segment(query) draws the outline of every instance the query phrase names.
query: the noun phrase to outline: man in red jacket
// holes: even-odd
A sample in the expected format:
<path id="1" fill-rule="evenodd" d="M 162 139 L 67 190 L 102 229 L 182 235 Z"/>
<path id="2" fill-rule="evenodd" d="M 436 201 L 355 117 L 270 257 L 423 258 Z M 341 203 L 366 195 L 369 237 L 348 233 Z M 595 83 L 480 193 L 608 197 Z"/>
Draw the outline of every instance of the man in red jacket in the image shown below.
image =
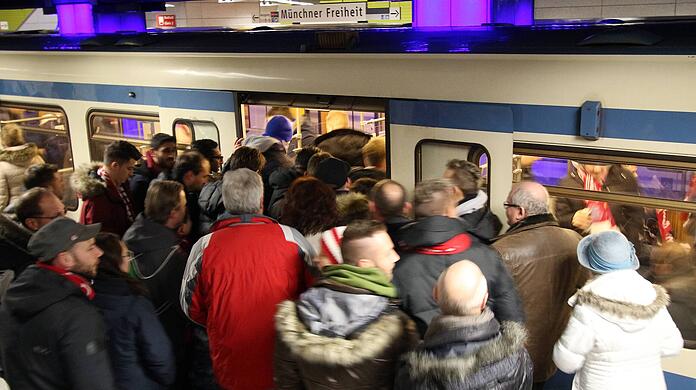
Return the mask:
<path id="1" fill-rule="evenodd" d="M 222 196 L 226 211 L 212 227 L 211 233 L 201 238 L 193 247 L 185 270 L 180 298 L 183 310 L 189 318 L 207 329 L 214 372 L 219 385 L 225 389 L 246 390 L 259 390 L 273 388 L 274 315 L 278 304 L 286 300 L 295 300 L 305 288 L 303 281 L 305 267 L 311 263 L 312 248 L 299 232 L 263 215 L 263 184 L 260 175 L 248 169 L 242 168 L 225 173 L 222 186 Z"/>
<path id="2" fill-rule="evenodd" d="M 85 224 L 102 223 L 102 231 L 109 232 L 122 236 L 134 221 L 136 216 L 132 198 L 126 181 L 133 175 L 135 165 L 142 156 L 135 146 L 125 141 L 115 141 L 108 145 L 105 151 L 103 164 L 95 164 L 79 169 L 73 174 L 72 183 L 73 187 L 81 196 L 83 200 L 80 218 L 80 223 Z"/>

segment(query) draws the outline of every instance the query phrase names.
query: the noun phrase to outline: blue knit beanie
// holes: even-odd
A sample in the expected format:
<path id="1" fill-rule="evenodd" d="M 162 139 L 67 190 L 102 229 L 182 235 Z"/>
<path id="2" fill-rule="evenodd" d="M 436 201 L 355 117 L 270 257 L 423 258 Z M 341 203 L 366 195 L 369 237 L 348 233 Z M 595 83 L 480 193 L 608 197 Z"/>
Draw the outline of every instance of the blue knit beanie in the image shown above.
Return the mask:
<path id="1" fill-rule="evenodd" d="M 291 140 L 293 134 L 292 123 L 284 116 L 280 115 L 276 115 L 269 120 L 266 125 L 265 132 L 262 134 L 265 136 L 269 136 L 277 139 L 281 141 L 288 142 Z"/>

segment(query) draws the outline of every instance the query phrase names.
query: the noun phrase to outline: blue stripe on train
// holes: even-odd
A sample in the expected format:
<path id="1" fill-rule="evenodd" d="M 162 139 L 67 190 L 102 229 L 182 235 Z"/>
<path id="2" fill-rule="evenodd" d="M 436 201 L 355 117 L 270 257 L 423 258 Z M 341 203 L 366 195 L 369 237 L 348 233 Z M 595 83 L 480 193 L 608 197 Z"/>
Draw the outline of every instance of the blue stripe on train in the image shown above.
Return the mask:
<path id="1" fill-rule="evenodd" d="M 696 379 L 676 374 L 665 372 L 664 374 L 668 390 L 696 390 Z M 570 390 L 572 387 L 572 382 L 574 375 L 564 373 L 559 370 L 545 385 L 544 390 Z"/>
<path id="2" fill-rule="evenodd" d="M 390 123 L 395 124 L 475 130 L 510 133 L 515 132 L 525 132 L 564 135 L 578 135 L 580 126 L 580 107 L 486 103 L 398 100 L 391 100 L 389 105 Z M 615 109 L 602 109 L 602 137 L 610 138 L 689 143 L 696 143 L 696 112 L 681 112 Z"/>
<path id="3" fill-rule="evenodd" d="M 234 93 L 225 91 L 151 87 L 93 84 L 54 82 L 6 80 L 0 80 L 0 94 L 31 97 L 116 103 L 145 105 L 149 105 L 161 107 L 229 112 L 234 112 L 236 108 Z M 135 96 L 130 96 L 131 91 Z"/>

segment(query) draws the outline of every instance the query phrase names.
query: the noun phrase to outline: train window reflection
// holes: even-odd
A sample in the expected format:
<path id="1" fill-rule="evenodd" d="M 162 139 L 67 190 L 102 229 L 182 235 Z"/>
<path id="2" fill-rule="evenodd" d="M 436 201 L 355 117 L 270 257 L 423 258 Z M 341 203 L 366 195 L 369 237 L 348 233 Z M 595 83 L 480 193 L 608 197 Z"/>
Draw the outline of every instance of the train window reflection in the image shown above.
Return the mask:
<path id="1" fill-rule="evenodd" d="M 472 166 L 477 167 L 480 175 L 479 185 L 479 189 L 488 193 L 489 173 L 489 155 L 485 148 L 481 145 L 468 143 L 463 143 L 448 141 L 426 140 L 419 143 L 416 149 L 416 160 L 418 168 L 416 172 L 416 181 L 420 181 L 433 178 L 443 177 L 447 168 L 448 162 L 454 160 L 467 161 L 473 163 Z M 458 166 L 463 166 L 463 164 L 458 164 Z"/>
<path id="2" fill-rule="evenodd" d="M 307 138 L 307 136 L 318 136 L 334 130 L 347 128 L 361 131 L 373 135 L 384 135 L 386 130 L 385 112 L 331 110 L 252 104 L 242 104 L 243 121 L 242 126 L 244 138 L 248 135 L 260 135 L 264 132 L 267 120 L 276 115 L 281 115 L 287 117 L 292 125 L 295 141 L 303 142 L 299 138 Z"/>
<path id="3" fill-rule="evenodd" d="M 35 144 L 38 148 L 39 153 L 44 162 L 56 165 L 65 182 L 69 181 L 74 168 L 67 118 L 64 111 L 57 107 L 48 107 L 20 104 L 15 104 L 3 102 L 0 106 L 0 126 L 15 125 L 21 128 L 25 142 Z M 63 203 L 71 210 L 75 210 L 77 206 L 77 198 L 69 186 L 65 186 L 65 192 L 63 196 Z"/>
<path id="4" fill-rule="evenodd" d="M 149 146 L 149 142 L 153 135 L 160 132 L 160 126 L 159 117 L 155 115 L 143 115 L 120 113 L 91 112 L 89 116 L 90 151 L 92 160 L 99 161 L 103 159 L 104 150 L 112 141 L 124 140 L 133 144 L 144 152 Z"/>
<path id="5" fill-rule="evenodd" d="M 186 146 L 190 145 L 195 140 L 206 139 L 210 139 L 220 144 L 219 135 L 219 130 L 215 123 L 211 121 L 201 121 L 177 119 L 174 124 L 175 135 L 178 144 Z"/>
<path id="6" fill-rule="evenodd" d="M 696 167 L 690 167 L 689 163 L 654 160 L 639 158 L 602 156 L 599 160 L 594 156 L 583 158 L 574 153 L 572 160 L 559 151 L 557 157 L 546 151 L 536 155 L 528 153 L 514 155 L 513 160 L 513 181 L 534 180 L 545 185 L 551 194 L 554 213 L 560 225 L 586 235 L 610 229 L 620 231 L 633 243 L 641 265 L 639 271 L 645 278 L 664 287 L 673 298 L 668 309 L 683 335 L 687 348 L 696 348 L 696 260 L 694 248 L 696 237 Z"/>

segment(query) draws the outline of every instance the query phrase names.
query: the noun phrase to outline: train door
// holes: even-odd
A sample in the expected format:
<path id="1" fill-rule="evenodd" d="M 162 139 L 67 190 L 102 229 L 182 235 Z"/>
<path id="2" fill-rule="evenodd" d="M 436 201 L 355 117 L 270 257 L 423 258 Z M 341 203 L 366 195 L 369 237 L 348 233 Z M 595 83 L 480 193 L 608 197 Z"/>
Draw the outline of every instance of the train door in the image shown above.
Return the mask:
<path id="1" fill-rule="evenodd" d="M 448 102 L 435 102 L 392 100 L 389 105 L 389 116 L 390 126 L 388 147 L 391 171 L 391 177 L 404 185 L 408 189 L 412 189 L 420 180 L 442 177 L 447 162 L 452 159 L 461 159 L 475 163 L 481 168 L 482 178 L 482 190 L 488 193 L 490 208 L 504 221 L 505 215 L 503 204 L 509 191 L 512 180 L 511 161 L 513 146 L 513 114 L 510 108 L 503 106 Z"/>

